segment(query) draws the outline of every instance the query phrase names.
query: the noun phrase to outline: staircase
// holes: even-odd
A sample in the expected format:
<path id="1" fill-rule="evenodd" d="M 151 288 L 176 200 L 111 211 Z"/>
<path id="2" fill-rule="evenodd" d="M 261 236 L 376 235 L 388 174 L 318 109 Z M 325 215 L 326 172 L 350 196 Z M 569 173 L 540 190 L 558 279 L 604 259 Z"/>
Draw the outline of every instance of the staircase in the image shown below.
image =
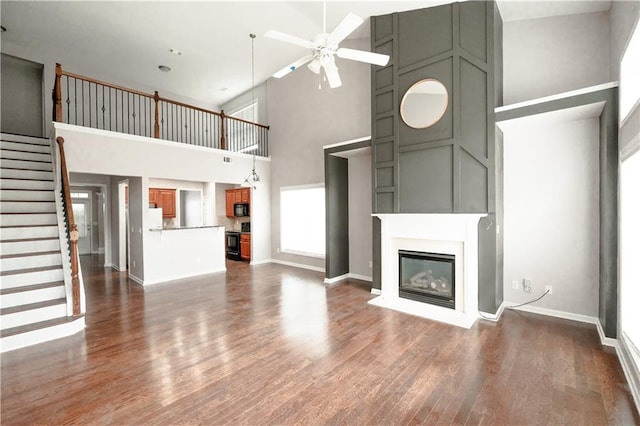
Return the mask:
<path id="1" fill-rule="evenodd" d="M 3 134 L 0 143 L 1 152 L 0 163 L 0 351 L 3 352 L 69 335 L 84 329 L 84 317 L 76 318 L 68 316 L 67 301 L 59 225 L 56 202 L 50 140 Z M 68 259 L 68 248 L 65 242 L 64 251 Z"/>

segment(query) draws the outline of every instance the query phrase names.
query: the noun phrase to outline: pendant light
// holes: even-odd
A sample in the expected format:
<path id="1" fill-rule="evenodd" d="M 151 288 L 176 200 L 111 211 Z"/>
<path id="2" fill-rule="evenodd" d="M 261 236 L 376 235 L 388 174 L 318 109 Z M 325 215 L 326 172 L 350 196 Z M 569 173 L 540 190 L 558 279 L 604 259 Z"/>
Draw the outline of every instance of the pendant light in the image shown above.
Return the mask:
<path id="1" fill-rule="evenodd" d="M 255 92 L 254 94 L 255 87 L 254 54 L 254 40 L 256 35 L 252 33 L 248 35 L 251 39 L 251 63 L 252 83 L 251 87 L 252 101 L 252 106 L 255 112 Z M 253 166 L 251 171 L 249 175 L 245 178 L 244 183 L 254 188 L 254 190 L 257 189 L 256 183 L 260 181 L 260 176 L 255 172 L 256 156 L 255 152 L 257 149 L 257 145 L 253 152 Z M 255 115 L 253 118 L 255 123 Z"/>

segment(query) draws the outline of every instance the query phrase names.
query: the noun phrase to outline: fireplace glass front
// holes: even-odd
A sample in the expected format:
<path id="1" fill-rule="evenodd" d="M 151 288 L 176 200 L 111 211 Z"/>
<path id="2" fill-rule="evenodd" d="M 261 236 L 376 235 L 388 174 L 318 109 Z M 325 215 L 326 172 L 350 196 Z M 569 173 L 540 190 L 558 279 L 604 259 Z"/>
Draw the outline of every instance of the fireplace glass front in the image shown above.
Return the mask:
<path id="1" fill-rule="evenodd" d="M 455 309 L 455 255 L 422 252 L 403 250 L 399 250 L 399 296 L 404 298 L 436 305 L 448 308 Z"/>

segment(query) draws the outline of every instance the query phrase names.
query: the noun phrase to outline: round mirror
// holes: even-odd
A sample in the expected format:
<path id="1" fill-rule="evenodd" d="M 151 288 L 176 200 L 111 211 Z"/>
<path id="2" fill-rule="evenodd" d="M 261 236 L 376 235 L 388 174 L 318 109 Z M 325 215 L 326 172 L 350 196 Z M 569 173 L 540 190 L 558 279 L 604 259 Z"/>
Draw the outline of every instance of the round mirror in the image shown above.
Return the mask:
<path id="1" fill-rule="evenodd" d="M 404 122 L 410 127 L 420 129 L 429 127 L 439 121 L 446 111 L 448 104 L 448 93 L 446 88 L 440 81 L 433 79 L 424 79 L 413 84 L 405 93 L 401 101 L 400 110 L 401 116 Z"/>

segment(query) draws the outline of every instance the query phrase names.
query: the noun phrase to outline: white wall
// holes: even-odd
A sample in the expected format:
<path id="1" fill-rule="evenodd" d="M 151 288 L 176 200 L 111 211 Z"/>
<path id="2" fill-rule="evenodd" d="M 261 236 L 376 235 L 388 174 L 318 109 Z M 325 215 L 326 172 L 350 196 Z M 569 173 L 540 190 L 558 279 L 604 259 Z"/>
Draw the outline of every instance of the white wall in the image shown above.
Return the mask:
<path id="1" fill-rule="evenodd" d="M 598 317 L 599 235 L 599 123 L 597 118 L 528 128 L 504 133 L 504 301 L 520 303 L 534 299 L 542 294 L 546 285 L 553 285 L 553 293 L 535 303 L 538 307 L 594 317 Z M 532 279 L 533 285 L 532 294 L 512 289 L 512 280 Z"/>
<path id="2" fill-rule="evenodd" d="M 609 81 L 609 20 L 607 12 L 598 13 L 562 16 L 529 20 L 505 22 L 503 28 L 503 84 L 505 105 L 604 83 Z"/>
<path id="3" fill-rule="evenodd" d="M 372 188 L 371 179 L 371 151 L 368 150 L 359 155 L 348 158 L 348 169 L 349 225 L 349 273 L 372 278 L 372 268 L 368 265 L 372 258 L 372 222 L 371 213 L 372 207 L 371 192 Z"/>
<path id="4" fill-rule="evenodd" d="M 272 214 L 271 221 L 272 238 L 271 253 L 274 259 L 302 264 L 324 269 L 324 259 L 278 253 L 280 242 L 280 187 L 313 184 L 324 182 L 324 157 L 323 146 L 370 135 L 371 112 L 370 99 L 370 66 L 359 62 L 338 59 L 336 61 L 344 85 L 332 90 L 324 82 L 322 89 L 317 88 L 322 79 L 305 67 L 301 68 L 281 79 L 270 79 L 268 86 L 268 113 L 270 129 L 270 153 L 272 157 L 271 170 L 272 174 L 271 189 Z M 344 42 L 344 47 L 369 50 L 370 46 L 368 38 Z"/>

